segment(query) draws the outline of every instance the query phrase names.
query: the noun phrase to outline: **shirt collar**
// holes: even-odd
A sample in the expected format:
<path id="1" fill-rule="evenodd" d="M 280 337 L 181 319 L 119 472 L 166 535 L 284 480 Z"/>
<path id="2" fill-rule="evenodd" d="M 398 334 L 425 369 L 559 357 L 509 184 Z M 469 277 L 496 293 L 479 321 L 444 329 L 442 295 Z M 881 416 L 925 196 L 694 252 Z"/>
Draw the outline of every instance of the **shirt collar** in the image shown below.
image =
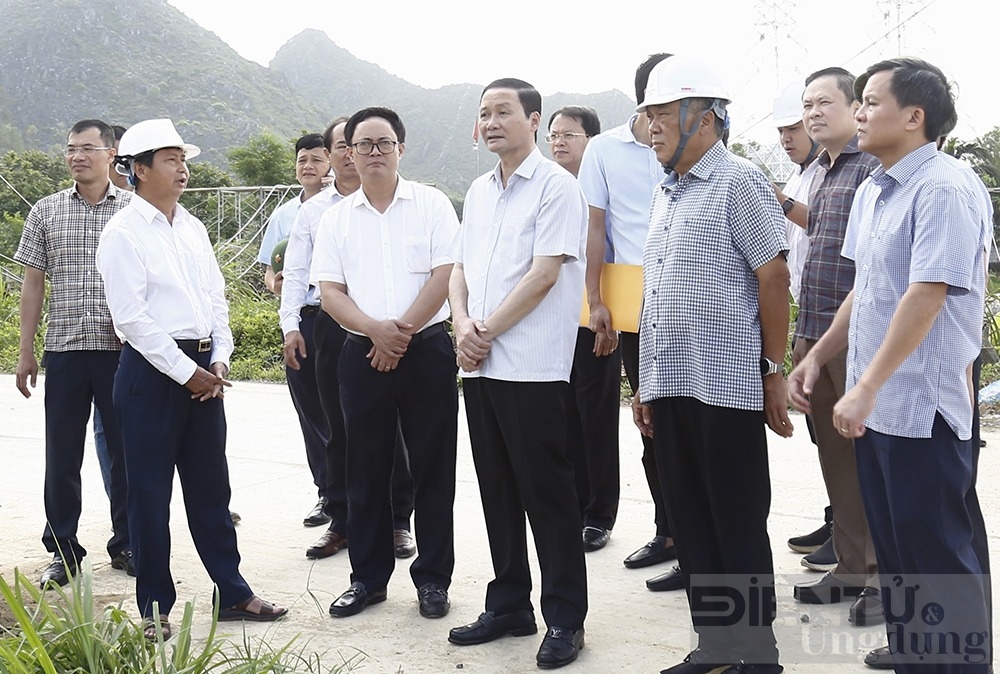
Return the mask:
<path id="1" fill-rule="evenodd" d="M 130 203 L 148 224 L 152 224 L 157 218 L 161 219 L 164 223 L 170 225 L 163 213 L 151 203 L 144 199 L 137 193 L 133 193 Z M 187 211 L 179 202 L 175 205 L 174 214 L 175 223 L 179 218 L 187 217 Z"/>
<path id="2" fill-rule="evenodd" d="M 620 130 L 617 136 L 620 141 L 627 144 L 633 143 L 639 145 L 644 148 L 648 148 L 648 146 L 640 142 L 634 135 L 632 129 L 635 122 L 639 115 L 639 113 L 634 113 L 629 118 L 625 125 Z"/>
<path id="3" fill-rule="evenodd" d="M 529 154 L 514 171 L 512 175 L 517 175 L 526 180 L 531 178 L 534 172 L 544 158 L 536 145 Z M 500 162 L 498 162 L 492 175 L 492 180 L 502 186 L 501 166 Z"/>
<path id="4" fill-rule="evenodd" d="M 856 133 L 855 135 L 847 144 L 843 149 L 838 157 L 845 155 L 861 153 L 858 144 L 858 137 Z M 831 165 L 830 155 L 828 151 L 824 148 L 817 159 L 824 168 L 829 169 Z"/>
<path id="5" fill-rule="evenodd" d="M 924 163 L 937 156 L 938 152 L 935 143 L 928 142 L 907 154 L 889 169 L 885 171 L 880 165 L 873 172 L 873 181 L 880 177 L 884 174 L 894 180 L 900 185 L 905 184 Z"/>
<path id="6" fill-rule="evenodd" d="M 413 185 L 410 181 L 403 179 L 397 172 L 397 185 L 392 199 L 389 205 L 390 209 L 399 199 L 410 200 L 414 199 L 414 189 Z M 363 205 L 373 210 L 375 210 L 365 194 L 362 185 L 354 194 L 355 197 L 354 206 L 359 207 Z"/>
<path id="7" fill-rule="evenodd" d="M 720 139 L 706 151 L 685 175 L 703 180 L 709 178 L 712 173 L 728 152 L 724 145 Z M 673 189 L 680 181 L 683 177 L 679 176 L 675 170 L 667 175 L 660 184 L 663 189 Z"/>
<path id="8" fill-rule="evenodd" d="M 108 187 L 101 199 L 94 205 L 100 205 L 106 200 L 119 198 L 124 192 L 108 179 Z M 72 190 L 72 194 L 76 199 L 85 201 L 84 197 L 79 193 L 78 185 L 74 182 Z"/>

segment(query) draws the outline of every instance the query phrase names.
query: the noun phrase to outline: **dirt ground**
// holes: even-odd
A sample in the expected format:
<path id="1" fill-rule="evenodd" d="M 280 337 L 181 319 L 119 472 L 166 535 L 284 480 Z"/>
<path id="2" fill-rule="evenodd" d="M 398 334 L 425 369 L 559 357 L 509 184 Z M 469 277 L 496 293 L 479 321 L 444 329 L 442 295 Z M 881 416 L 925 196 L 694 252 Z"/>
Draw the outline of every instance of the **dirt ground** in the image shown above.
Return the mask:
<path id="1" fill-rule="evenodd" d="M 505 639 L 479 646 L 460 648 L 447 643 L 447 629 L 477 618 L 492 571 L 464 414 L 460 412 L 456 520 L 456 561 L 449 616 L 439 621 L 419 617 L 416 593 L 406 571 L 411 560 L 398 561 L 387 601 L 351 618 L 333 620 L 326 611 L 331 601 L 349 585 L 350 564 L 346 553 L 312 563 L 303 552 L 323 531 L 302 527 L 302 519 L 315 501 L 296 418 L 284 385 L 238 383 L 226 397 L 233 508 L 243 516 L 238 531 L 244 576 L 261 597 L 291 606 L 289 618 L 277 624 L 246 624 L 246 633 L 280 645 L 294 638 L 301 649 L 322 653 L 327 664 L 350 660 L 350 671 L 409 674 L 460 671 L 481 674 L 535 672 L 534 656 L 543 635 Z M 621 494 L 619 518 L 608 547 L 587 556 L 590 606 L 585 650 L 568 672 L 656 672 L 679 661 L 693 646 L 684 593 L 650 593 L 643 581 L 670 568 L 666 565 L 638 570 L 624 569 L 622 559 L 653 536 L 652 508 L 640 462 L 641 444 L 626 409 L 621 410 Z M 769 525 L 778 583 L 779 645 L 787 674 L 819 674 L 867 671 L 859 660 L 868 649 L 885 643 L 884 629 L 847 626 L 847 604 L 817 609 L 793 602 L 791 584 L 818 576 L 806 572 L 785 545 L 787 537 L 816 529 L 827 502 L 814 447 L 809 443 L 803 418 L 795 416 L 796 436 L 788 440 L 769 436 L 773 500 Z M 37 395 L 26 401 L 17 393 L 12 375 L 0 377 L 0 526 L 0 572 L 9 582 L 15 566 L 35 580 L 50 560 L 39 540 L 42 532 L 43 425 L 42 380 Z M 133 580 L 112 569 L 103 547 L 110 533 L 108 507 L 90 439 L 83 469 L 84 510 L 80 525 L 80 541 L 90 551 L 95 595 L 125 598 L 124 606 L 136 616 Z M 173 552 L 172 569 L 178 592 L 177 619 L 184 601 L 194 601 L 197 634 L 207 633 L 213 591 L 188 535 L 179 482 L 172 503 Z M 980 464 L 980 494 L 989 527 L 1000 513 L 1000 422 L 993 416 L 985 425 L 987 443 Z M 245 628 L 229 622 L 220 630 L 239 642 Z M 534 567 L 536 613 L 538 574 Z"/>

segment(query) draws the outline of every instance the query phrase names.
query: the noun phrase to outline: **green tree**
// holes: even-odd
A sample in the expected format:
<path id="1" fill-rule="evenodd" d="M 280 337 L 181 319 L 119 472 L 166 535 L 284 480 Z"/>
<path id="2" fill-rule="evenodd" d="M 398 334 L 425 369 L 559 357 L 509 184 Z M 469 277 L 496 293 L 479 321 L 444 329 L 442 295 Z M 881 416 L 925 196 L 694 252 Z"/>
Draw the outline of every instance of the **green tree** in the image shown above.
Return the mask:
<path id="1" fill-rule="evenodd" d="M 64 159 L 35 149 L 22 152 L 9 152 L 0 159 L 0 204 L 0 213 L 25 217 L 33 204 L 43 197 L 53 193 L 72 184 Z"/>
<path id="2" fill-rule="evenodd" d="M 245 145 L 230 149 L 227 153 L 231 168 L 241 184 L 249 186 L 267 186 L 281 184 L 294 184 L 295 180 L 293 146 L 281 140 L 273 134 L 266 131 L 251 137 Z"/>

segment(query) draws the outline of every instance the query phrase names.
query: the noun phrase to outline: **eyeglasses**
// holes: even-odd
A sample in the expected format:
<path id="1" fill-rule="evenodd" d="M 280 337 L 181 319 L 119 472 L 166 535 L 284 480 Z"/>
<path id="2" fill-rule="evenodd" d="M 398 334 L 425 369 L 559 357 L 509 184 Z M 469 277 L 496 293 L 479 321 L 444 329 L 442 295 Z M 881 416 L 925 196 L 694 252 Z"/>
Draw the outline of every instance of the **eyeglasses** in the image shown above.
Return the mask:
<path id="1" fill-rule="evenodd" d="M 374 143 L 370 141 L 361 141 L 352 145 L 354 149 L 358 154 L 366 156 L 371 154 L 376 145 L 381 154 L 387 154 L 393 151 L 399 142 L 393 140 L 383 139 Z"/>
<path id="2" fill-rule="evenodd" d="M 550 133 L 545 136 L 545 141 L 549 143 L 554 143 L 563 140 L 568 142 L 572 142 L 578 139 L 589 137 L 588 134 L 571 132 L 567 132 L 565 133 Z"/>
<path id="3" fill-rule="evenodd" d="M 64 156 L 71 157 L 78 153 L 87 156 L 91 156 L 98 151 L 106 151 L 112 149 L 111 147 L 99 147 L 90 145 L 78 146 L 69 145 L 64 150 Z"/>

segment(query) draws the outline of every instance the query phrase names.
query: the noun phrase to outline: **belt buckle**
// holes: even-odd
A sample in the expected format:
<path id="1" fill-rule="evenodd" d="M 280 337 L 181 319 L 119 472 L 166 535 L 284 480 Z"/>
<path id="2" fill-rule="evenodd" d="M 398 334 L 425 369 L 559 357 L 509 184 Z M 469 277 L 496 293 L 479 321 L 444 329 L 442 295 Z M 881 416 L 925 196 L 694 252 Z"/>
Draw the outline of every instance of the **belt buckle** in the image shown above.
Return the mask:
<path id="1" fill-rule="evenodd" d="M 211 351 L 212 345 L 212 338 L 203 338 L 198 341 L 197 353 L 207 352 Z"/>

